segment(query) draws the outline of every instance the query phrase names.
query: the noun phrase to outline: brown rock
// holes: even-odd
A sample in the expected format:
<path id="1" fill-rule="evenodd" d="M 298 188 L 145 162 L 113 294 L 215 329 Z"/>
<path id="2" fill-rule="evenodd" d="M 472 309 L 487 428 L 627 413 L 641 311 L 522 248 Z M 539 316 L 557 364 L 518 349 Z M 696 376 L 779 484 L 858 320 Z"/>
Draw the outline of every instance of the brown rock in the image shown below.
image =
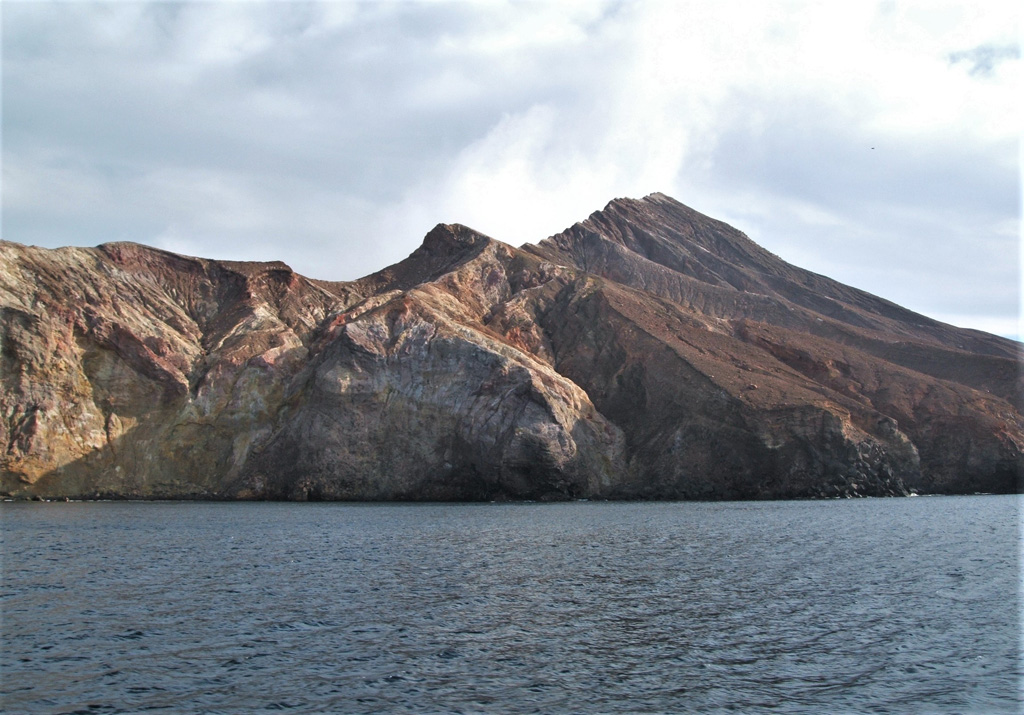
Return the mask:
<path id="1" fill-rule="evenodd" d="M 459 225 L 438 225 L 407 260 L 351 284 L 308 280 L 281 263 L 238 263 L 185 257 L 131 244 L 47 250 L 0 242 L 0 490 L 17 496 L 342 499 L 761 498 L 1017 490 L 1023 439 L 1017 342 L 938 323 L 876 297 L 786 264 L 731 228 L 658 194 L 639 200 L 617 200 L 585 221 L 535 246 L 514 249 Z"/>

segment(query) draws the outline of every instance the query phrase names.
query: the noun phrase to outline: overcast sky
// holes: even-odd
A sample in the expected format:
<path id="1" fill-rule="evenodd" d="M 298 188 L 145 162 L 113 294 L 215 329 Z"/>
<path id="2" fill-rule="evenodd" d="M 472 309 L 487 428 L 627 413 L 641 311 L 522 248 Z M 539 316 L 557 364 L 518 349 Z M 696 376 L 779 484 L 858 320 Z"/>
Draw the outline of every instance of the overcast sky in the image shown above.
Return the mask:
<path id="1" fill-rule="evenodd" d="M 785 259 L 954 324 L 1016 336 L 1019 298 L 1021 67 L 1019 2 L 722 2 L 608 2 L 52 3 L 2 1 L 2 235 L 7 240 L 50 247 L 130 240 L 202 257 L 285 261 L 306 276 L 353 280 L 407 256 L 437 222 L 460 222 L 514 245 L 555 234 L 617 197 L 663 192 L 740 230 Z"/>

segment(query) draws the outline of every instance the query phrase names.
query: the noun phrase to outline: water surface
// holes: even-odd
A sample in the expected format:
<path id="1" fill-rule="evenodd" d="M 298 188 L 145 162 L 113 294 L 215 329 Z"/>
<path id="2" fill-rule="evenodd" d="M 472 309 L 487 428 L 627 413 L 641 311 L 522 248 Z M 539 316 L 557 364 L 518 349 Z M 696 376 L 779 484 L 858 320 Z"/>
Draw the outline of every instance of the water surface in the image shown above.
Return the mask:
<path id="1" fill-rule="evenodd" d="M 744 503 L 614 503 L 431 505 L 236 503 L 126 503 L 6 504 L 0 509 L 3 563 L 0 703 L 10 713 L 133 712 L 532 712 L 1017 712 L 1021 711 L 1019 496 L 971 497 Z"/>

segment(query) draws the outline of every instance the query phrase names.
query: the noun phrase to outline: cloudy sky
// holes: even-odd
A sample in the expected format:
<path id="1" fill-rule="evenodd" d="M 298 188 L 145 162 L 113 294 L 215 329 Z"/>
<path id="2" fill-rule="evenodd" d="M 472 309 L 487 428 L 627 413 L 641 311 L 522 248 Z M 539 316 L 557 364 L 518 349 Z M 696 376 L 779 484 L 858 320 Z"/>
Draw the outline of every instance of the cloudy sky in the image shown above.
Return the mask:
<path id="1" fill-rule="evenodd" d="M 350 280 L 402 259 L 437 222 L 460 222 L 515 245 L 554 234 L 618 197 L 662 192 L 737 227 L 781 257 L 951 323 L 1012 336 L 1018 334 L 1020 179 L 1021 14 L 1017 2 L 775 2 L 762 0 L 681 2 L 164 2 L 4 2 L 0 6 L 2 25 L 2 235 L 8 240 L 51 247 L 129 240 L 205 257 L 285 261 L 307 276 Z"/>

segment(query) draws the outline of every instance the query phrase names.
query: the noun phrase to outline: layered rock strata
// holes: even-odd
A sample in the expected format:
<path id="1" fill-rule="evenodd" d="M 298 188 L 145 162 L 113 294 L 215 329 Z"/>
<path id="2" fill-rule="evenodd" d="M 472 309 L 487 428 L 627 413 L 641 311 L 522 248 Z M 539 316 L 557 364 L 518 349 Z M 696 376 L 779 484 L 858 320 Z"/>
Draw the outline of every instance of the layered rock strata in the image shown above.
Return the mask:
<path id="1" fill-rule="evenodd" d="M 642 200 L 620 199 L 555 237 L 516 249 L 458 225 L 438 225 L 407 260 L 355 282 L 334 283 L 303 278 L 281 263 L 238 263 L 190 258 L 132 244 L 48 250 L 0 242 L 0 491 L 18 497 L 454 500 L 604 498 L 762 498 L 1016 491 L 1020 483 L 1023 428 L 1017 342 L 941 324 L 871 295 L 787 264 L 732 228 L 657 193 Z"/>

